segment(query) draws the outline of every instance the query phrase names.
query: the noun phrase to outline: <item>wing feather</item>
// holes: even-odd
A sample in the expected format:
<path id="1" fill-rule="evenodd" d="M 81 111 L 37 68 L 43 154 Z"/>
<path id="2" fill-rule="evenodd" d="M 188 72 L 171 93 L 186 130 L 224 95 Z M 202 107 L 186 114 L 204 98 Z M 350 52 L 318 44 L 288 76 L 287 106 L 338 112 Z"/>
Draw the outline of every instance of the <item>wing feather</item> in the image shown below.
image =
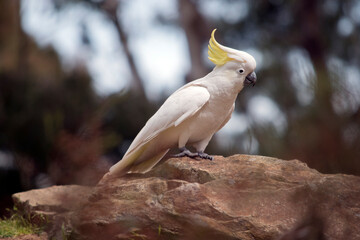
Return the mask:
<path id="1" fill-rule="evenodd" d="M 160 133 L 170 127 L 179 125 L 179 124 L 195 114 L 207 103 L 210 97 L 208 90 L 204 87 L 200 85 L 188 84 L 171 95 L 164 103 L 155 114 L 151 117 L 143 128 L 138 134 L 130 146 L 125 155 L 129 154 L 148 142 L 154 138 Z"/>

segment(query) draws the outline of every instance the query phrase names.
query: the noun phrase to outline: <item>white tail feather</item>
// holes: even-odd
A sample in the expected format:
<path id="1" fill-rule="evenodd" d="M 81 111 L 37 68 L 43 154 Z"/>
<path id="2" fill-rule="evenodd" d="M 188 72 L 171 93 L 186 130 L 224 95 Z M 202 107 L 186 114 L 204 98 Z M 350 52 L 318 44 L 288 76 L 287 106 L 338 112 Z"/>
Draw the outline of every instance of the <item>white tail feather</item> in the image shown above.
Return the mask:
<path id="1" fill-rule="evenodd" d="M 137 165 L 134 165 L 130 168 L 129 173 L 145 173 L 151 170 L 164 156 L 169 150 L 170 149 L 166 149 L 155 156 Z"/>

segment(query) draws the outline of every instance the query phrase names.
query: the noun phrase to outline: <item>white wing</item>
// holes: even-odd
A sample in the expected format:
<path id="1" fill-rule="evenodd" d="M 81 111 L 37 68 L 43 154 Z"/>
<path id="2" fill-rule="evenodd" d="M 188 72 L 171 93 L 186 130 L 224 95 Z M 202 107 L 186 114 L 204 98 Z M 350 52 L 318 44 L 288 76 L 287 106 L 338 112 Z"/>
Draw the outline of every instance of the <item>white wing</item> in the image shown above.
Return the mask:
<path id="1" fill-rule="evenodd" d="M 170 96 L 153 116 L 148 120 L 146 124 L 143 128 L 138 134 L 130 146 L 125 155 L 129 154 L 154 138 L 160 133 L 170 127 L 179 125 L 183 121 L 197 113 L 208 101 L 210 97 L 208 90 L 203 86 L 190 83 L 177 91 Z"/>

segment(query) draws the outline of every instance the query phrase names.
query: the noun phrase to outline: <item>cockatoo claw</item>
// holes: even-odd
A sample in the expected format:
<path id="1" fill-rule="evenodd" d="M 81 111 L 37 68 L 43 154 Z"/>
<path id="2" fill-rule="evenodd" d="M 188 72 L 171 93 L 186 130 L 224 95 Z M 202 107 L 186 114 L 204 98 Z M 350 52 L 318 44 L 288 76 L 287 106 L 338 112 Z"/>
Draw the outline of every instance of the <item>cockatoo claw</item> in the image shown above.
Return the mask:
<path id="1" fill-rule="evenodd" d="M 181 152 L 178 154 L 173 155 L 173 157 L 184 157 L 186 156 L 191 158 L 195 158 L 199 156 L 198 153 L 194 153 L 190 152 L 187 148 L 184 147 L 179 149 Z"/>
<path id="2" fill-rule="evenodd" d="M 202 152 L 198 152 L 198 157 L 202 158 L 203 159 L 207 159 L 211 161 L 215 158 L 214 157 L 209 155 L 206 153 Z"/>
<path id="3" fill-rule="evenodd" d="M 202 159 L 207 159 L 211 161 L 214 159 L 213 156 L 208 155 L 207 153 L 201 152 L 194 153 L 190 152 L 187 148 L 183 147 L 178 150 L 182 151 L 178 154 L 172 156 L 175 157 L 183 157 L 188 156 L 186 157 L 194 158 L 198 157 Z"/>

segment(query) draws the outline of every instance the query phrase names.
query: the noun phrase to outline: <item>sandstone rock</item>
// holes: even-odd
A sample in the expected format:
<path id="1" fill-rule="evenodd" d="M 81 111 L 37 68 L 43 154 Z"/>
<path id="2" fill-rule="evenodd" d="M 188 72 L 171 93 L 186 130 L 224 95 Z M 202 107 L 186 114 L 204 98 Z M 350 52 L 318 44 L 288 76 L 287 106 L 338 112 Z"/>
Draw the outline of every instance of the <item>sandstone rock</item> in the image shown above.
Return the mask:
<path id="1" fill-rule="evenodd" d="M 25 209 L 30 212 L 35 212 L 37 211 L 47 213 L 59 213 L 71 211 L 79 208 L 87 199 L 92 191 L 91 187 L 72 185 L 66 185 L 62 186 L 54 186 L 47 188 L 28 191 L 14 194 L 12 197 L 15 204 L 19 209 Z"/>
<path id="2" fill-rule="evenodd" d="M 297 160 L 287 161 L 260 156 L 236 155 L 226 158 L 217 155 L 213 161 L 197 160 L 186 158 L 169 159 L 145 175 L 133 174 L 117 179 L 105 179 L 92 189 L 91 195 L 88 188 L 70 186 L 56 187 L 60 197 L 66 195 L 71 201 L 56 200 L 57 195 L 50 192 L 55 188 L 37 190 L 38 207 L 30 207 L 22 209 L 56 212 L 66 213 L 76 238 L 89 239 L 275 239 L 288 239 L 360 239 L 360 178 L 343 174 L 330 175 L 322 174 L 309 168 L 303 163 Z M 35 202 L 29 193 L 18 193 L 14 203 L 21 206 L 28 200 L 28 206 Z M 85 192 L 82 197 L 78 196 L 81 191 Z M 51 201 L 45 200 L 50 196 Z"/>
<path id="3" fill-rule="evenodd" d="M 65 213 L 65 214 L 78 209 L 86 202 L 89 196 L 92 191 L 91 187 L 72 185 L 68 185 L 64 186 L 55 186 L 43 189 L 40 189 L 17 193 L 12 196 L 14 204 L 19 210 L 29 214 L 33 216 L 33 220 L 38 223 L 44 221 L 53 221 L 54 217 L 59 215 Z"/>

